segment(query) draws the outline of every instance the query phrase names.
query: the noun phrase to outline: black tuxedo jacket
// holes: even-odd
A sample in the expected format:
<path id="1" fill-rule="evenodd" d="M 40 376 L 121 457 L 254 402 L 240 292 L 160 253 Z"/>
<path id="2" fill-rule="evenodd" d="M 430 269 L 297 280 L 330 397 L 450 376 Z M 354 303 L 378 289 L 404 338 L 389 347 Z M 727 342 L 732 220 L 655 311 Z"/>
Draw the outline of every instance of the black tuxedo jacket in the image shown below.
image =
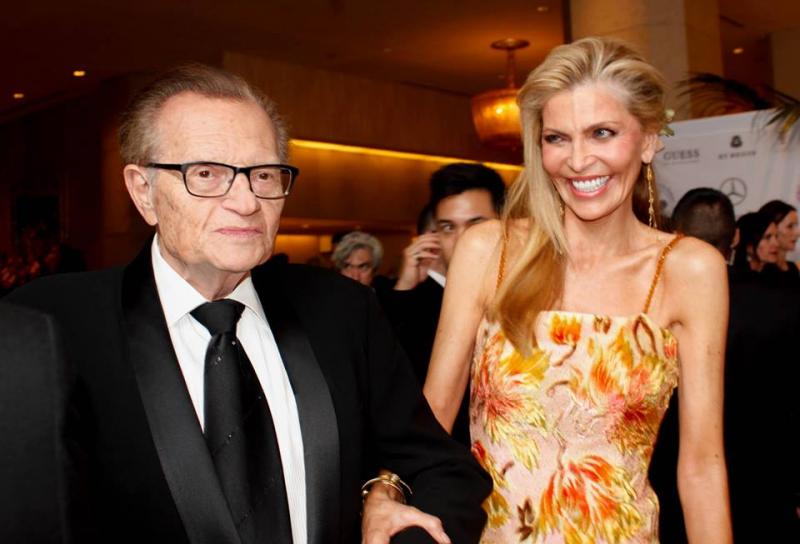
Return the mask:
<path id="1" fill-rule="evenodd" d="M 252 277 L 274 335 L 295 394 L 303 439 L 307 490 L 308 543 L 321 544 L 360 541 L 360 484 L 383 466 L 401 475 L 414 489 L 412 505 L 440 517 L 454 542 L 472 542 L 478 539 L 486 517 L 479 506 L 490 489 L 490 481 L 467 451 L 449 438 L 435 420 L 370 290 L 328 271 L 294 265 L 267 265 L 253 270 Z M 222 543 L 235 543 L 239 541 L 176 358 L 154 282 L 148 245 L 127 268 L 44 278 L 11 294 L 15 301 L 51 311 L 64 329 L 68 356 L 77 367 L 78 390 L 75 397 L 85 455 L 83 463 L 88 480 L 93 533 L 100 541 Z M 419 529 L 401 534 L 396 542 L 431 542 Z"/>
<path id="2" fill-rule="evenodd" d="M 390 284 L 376 289 L 379 300 L 396 333 L 398 339 L 408 355 L 416 376 L 421 384 L 425 381 L 436 332 L 443 299 L 443 287 L 429 276 L 412 290 L 395 291 Z"/>
<path id="3" fill-rule="evenodd" d="M 424 384 L 428 370 L 442 305 L 444 288 L 430 276 L 413 289 L 398 291 L 388 288 L 376 290 L 381 304 L 389 319 L 401 344 L 407 353 L 420 384 Z M 469 393 L 467 390 L 453 425 L 452 436 L 459 442 L 469 447 L 471 443 L 469 429 Z"/>
<path id="4" fill-rule="evenodd" d="M 39 312 L 6 304 L 0 304 L 0 542 L 22 542 L 36 544 L 70 542 L 71 484 L 68 445 L 65 441 L 67 374 L 60 348 L 60 341 L 52 320 Z"/>

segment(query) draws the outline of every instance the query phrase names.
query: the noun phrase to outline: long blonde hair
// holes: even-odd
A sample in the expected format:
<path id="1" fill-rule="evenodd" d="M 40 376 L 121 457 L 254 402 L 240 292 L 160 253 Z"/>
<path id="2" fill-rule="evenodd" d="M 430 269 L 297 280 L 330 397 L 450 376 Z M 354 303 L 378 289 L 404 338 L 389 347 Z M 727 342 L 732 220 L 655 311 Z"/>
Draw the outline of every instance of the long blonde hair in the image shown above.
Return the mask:
<path id="1" fill-rule="evenodd" d="M 518 219 L 529 219 L 528 235 L 500 287 L 490 312 L 492 317 L 499 321 L 506 335 L 518 350 L 526 354 L 535 345 L 534 324 L 539 313 L 550 308 L 560 300 L 563 291 L 567 246 L 563 224 L 561 199 L 543 167 L 541 143 L 542 110 L 547 101 L 556 94 L 589 82 L 604 82 L 619 90 L 628 111 L 638 119 L 644 129 L 658 131 L 667 122 L 664 105 L 665 83 L 661 74 L 640 55 L 624 42 L 607 38 L 586 38 L 554 49 L 543 62 L 530 74 L 517 99 L 520 106 L 525 165 L 522 173 L 510 188 L 503 217 L 506 237 L 510 232 L 510 223 Z M 640 220 L 647 223 L 648 197 L 646 184 L 642 170 L 634 190 L 634 211 Z"/>

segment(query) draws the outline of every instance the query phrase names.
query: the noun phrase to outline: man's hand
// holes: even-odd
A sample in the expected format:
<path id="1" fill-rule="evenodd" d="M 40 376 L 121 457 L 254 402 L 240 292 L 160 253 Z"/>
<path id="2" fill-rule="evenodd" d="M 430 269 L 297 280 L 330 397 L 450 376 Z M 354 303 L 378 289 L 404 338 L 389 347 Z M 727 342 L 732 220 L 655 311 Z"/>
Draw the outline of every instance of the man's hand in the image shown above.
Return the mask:
<path id="1" fill-rule="evenodd" d="M 427 274 L 429 268 L 434 261 L 440 257 L 441 251 L 441 245 L 437 233 L 427 233 L 419 236 L 408 246 L 404 249 L 403 256 L 403 260 L 396 284 L 394 290 L 411 290 L 424 280 Z"/>
<path id="2" fill-rule="evenodd" d="M 416 508 L 402 504 L 390 496 L 391 489 L 381 484 L 374 484 L 365 501 L 362 519 L 362 544 L 389 544 L 391 537 L 410 527 L 417 526 L 423 529 L 439 544 L 451 544 L 451 541 L 445 532 L 439 518 L 425 513 Z"/>

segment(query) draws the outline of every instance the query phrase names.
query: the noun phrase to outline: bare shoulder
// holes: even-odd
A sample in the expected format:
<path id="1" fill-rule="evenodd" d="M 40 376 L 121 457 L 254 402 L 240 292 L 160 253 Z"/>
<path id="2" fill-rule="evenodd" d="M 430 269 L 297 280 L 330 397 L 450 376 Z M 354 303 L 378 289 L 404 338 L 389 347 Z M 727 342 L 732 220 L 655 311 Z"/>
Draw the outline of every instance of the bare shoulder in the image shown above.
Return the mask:
<path id="1" fill-rule="evenodd" d="M 710 315 L 720 317 L 710 321 L 727 322 L 727 267 L 722 255 L 717 249 L 703 241 L 692 237 L 687 237 L 677 242 L 665 260 L 663 273 L 665 290 L 664 297 L 669 318 L 668 322 L 696 327 L 697 320 L 708 319 Z"/>
<path id="2" fill-rule="evenodd" d="M 492 255 L 495 251 L 501 245 L 503 236 L 503 226 L 501 221 L 496 219 L 492 219 L 473 226 L 466 230 L 459 240 L 458 245 L 459 250 L 468 252 L 473 258 L 488 257 Z"/>
<path id="3" fill-rule="evenodd" d="M 726 264 L 720 252 L 709 244 L 699 239 L 687 236 L 676 242 L 665 261 L 664 268 L 665 275 L 671 279 L 691 282 L 704 278 L 711 279 L 724 277 L 726 273 Z"/>

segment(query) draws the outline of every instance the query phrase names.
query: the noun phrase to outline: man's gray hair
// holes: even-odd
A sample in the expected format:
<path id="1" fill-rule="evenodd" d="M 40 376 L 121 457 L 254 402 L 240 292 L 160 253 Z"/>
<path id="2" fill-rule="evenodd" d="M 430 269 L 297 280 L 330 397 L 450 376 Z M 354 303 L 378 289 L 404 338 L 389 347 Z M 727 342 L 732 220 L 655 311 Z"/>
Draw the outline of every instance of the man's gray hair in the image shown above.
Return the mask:
<path id="1" fill-rule="evenodd" d="M 351 253 L 357 249 L 365 249 L 371 252 L 372 260 L 372 266 L 373 270 L 377 270 L 382 262 L 383 250 L 381 243 L 377 238 L 367 233 L 357 231 L 346 234 L 338 243 L 332 256 L 332 260 L 336 268 L 342 270 L 346 265 L 346 260 L 350 257 Z"/>
<path id="2" fill-rule="evenodd" d="M 157 143 L 155 122 L 161 109 L 168 99 L 182 93 L 195 93 L 204 97 L 236 100 L 253 102 L 262 108 L 271 122 L 276 135 L 279 158 L 281 162 L 286 162 L 288 155 L 288 133 L 285 123 L 279 114 L 273 101 L 242 78 L 222 69 L 198 63 L 192 63 L 179 66 L 163 73 L 147 86 L 136 94 L 126 111 L 122 114 L 119 132 L 121 156 L 125 164 L 143 165 L 156 159 Z"/>

